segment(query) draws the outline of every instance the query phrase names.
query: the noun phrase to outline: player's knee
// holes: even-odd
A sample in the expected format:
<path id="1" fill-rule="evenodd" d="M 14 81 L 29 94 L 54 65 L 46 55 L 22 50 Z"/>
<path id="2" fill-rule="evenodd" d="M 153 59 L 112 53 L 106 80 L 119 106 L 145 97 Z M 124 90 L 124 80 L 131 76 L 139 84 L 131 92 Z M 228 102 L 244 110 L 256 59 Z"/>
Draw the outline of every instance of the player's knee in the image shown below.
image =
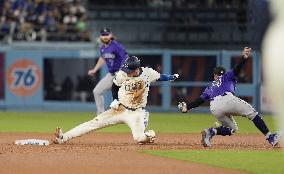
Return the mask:
<path id="1" fill-rule="evenodd" d="M 253 120 L 258 114 L 258 113 L 259 112 L 255 111 L 250 114 L 246 115 L 246 116 L 249 120 Z"/>
<path id="2" fill-rule="evenodd" d="M 104 92 L 96 87 L 93 89 L 93 94 L 96 95 L 100 95 Z"/>

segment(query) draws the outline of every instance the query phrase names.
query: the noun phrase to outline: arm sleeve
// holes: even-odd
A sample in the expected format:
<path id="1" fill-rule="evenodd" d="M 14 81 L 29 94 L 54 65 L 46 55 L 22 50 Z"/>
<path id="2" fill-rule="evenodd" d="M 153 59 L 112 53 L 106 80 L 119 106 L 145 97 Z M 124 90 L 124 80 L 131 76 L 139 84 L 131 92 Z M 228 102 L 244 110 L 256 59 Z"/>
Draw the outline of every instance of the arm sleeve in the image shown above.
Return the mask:
<path id="1" fill-rule="evenodd" d="M 112 91 L 111 89 L 112 93 L 113 100 L 117 99 L 118 101 L 118 96 L 119 86 L 117 86 L 114 82 L 112 85 Z"/>
<path id="2" fill-rule="evenodd" d="M 160 79 L 159 77 L 158 81 L 168 81 L 173 79 L 172 75 L 162 74 L 160 74 Z"/>
<path id="3" fill-rule="evenodd" d="M 238 64 L 233 68 L 233 72 L 235 76 L 238 76 L 241 70 L 245 64 L 247 60 L 247 59 L 244 58 L 244 56 L 242 56 L 241 61 L 238 63 L 240 64 Z"/>
<path id="4" fill-rule="evenodd" d="M 200 97 L 195 100 L 196 101 L 191 102 L 187 102 L 187 107 L 189 111 L 191 109 L 199 106 L 205 102 L 205 99 L 204 99 Z"/>

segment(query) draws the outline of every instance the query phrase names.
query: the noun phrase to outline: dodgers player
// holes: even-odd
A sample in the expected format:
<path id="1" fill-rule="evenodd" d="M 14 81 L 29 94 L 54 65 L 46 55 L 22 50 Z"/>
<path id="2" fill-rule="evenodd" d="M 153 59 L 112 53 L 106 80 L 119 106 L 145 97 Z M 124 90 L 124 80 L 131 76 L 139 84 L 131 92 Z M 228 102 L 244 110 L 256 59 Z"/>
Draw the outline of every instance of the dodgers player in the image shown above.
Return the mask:
<path id="1" fill-rule="evenodd" d="M 158 80 L 163 81 L 172 81 L 178 78 L 178 74 L 171 75 L 161 74 L 151 68 L 145 67 L 140 67 L 140 61 L 137 57 L 133 56 L 126 60 L 124 65 L 120 71 L 116 75 L 113 81 L 114 83 L 112 89 L 114 99 L 110 106 L 111 108 L 99 115 L 93 119 L 78 126 L 63 134 L 61 128 L 58 127 L 55 132 L 56 138 L 54 142 L 60 144 L 65 142 L 75 137 L 80 136 L 89 132 L 95 130 L 109 126 L 118 124 L 123 123 L 127 124 L 130 128 L 132 132 L 133 138 L 140 144 L 153 143 L 155 138 L 155 132 L 152 130 L 145 131 L 148 124 L 148 120 L 149 114 L 145 109 L 147 102 L 147 98 L 149 90 L 150 83 L 154 82 Z"/>
<path id="2" fill-rule="evenodd" d="M 214 81 L 206 88 L 200 97 L 193 102 L 185 101 L 181 102 L 178 107 L 182 112 L 186 112 L 200 105 L 206 101 L 206 100 L 210 100 L 210 108 L 211 112 L 217 119 L 221 124 L 216 123 L 213 127 L 206 129 L 202 130 L 202 143 L 204 147 L 211 147 L 211 140 L 213 136 L 218 135 L 226 136 L 227 135 L 232 135 L 238 130 L 238 126 L 233 117 L 233 115 L 238 115 L 249 118 L 254 124 L 265 136 L 268 141 L 273 147 L 276 146 L 280 139 L 281 135 L 280 133 L 270 133 L 264 121 L 260 116 L 256 110 L 249 104 L 243 100 L 235 96 L 235 92 L 237 81 L 237 77 L 242 67 L 250 56 L 251 48 L 245 47 L 243 51 L 243 55 L 241 61 L 233 70 L 226 72 L 223 67 L 218 67 L 214 69 L 213 74 Z"/>
<path id="3" fill-rule="evenodd" d="M 89 70 L 88 73 L 90 75 L 95 75 L 100 68 L 106 63 L 109 72 L 105 75 L 105 77 L 101 79 L 97 85 L 95 87 L 93 91 L 95 101 L 97 110 L 97 115 L 101 114 L 104 110 L 104 99 L 103 94 L 106 90 L 110 90 L 112 85 L 112 81 L 116 72 L 120 69 L 128 55 L 125 49 L 119 42 L 114 39 L 110 29 L 106 28 L 103 28 L 100 33 L 100 39 L 103 44 L 100 48 L 100 51 L 101 55 L 96 65 L 93 69 Z"/>

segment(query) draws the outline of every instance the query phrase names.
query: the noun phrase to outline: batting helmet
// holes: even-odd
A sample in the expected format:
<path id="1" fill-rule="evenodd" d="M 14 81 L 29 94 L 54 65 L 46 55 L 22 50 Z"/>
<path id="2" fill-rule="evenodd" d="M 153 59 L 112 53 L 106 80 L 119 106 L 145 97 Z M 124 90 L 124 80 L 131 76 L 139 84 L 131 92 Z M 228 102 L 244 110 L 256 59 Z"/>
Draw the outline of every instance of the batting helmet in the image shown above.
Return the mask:
<path id="1" fill-rule="evenodd" d="M 123 71 L 127 73 L 131 73 L 132 72 L 138 68 L 140 68 L 140 61 L 136 56 L 132 56 L 126 59 L 124 64 L 121 69 Z"/>
<path id="2" fill-rule="evenodd" d="M 212 76 L 214 77 L 215 74 L 221 76 L 219 75 L 223 75 L 226 71 L 227 70 L 223 67 L 215 67 L 213 71 Z"/>

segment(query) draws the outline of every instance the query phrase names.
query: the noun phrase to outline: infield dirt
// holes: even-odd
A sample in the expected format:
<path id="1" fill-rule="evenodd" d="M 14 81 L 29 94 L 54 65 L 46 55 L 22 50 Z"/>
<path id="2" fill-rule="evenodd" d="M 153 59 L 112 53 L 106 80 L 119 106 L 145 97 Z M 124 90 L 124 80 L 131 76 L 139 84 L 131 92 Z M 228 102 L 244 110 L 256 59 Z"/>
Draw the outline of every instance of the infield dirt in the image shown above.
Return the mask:
<path id="1" fill-rule="evenodd" d="M 137 174 L 154 173 L 160 174 L 171 173 L 181 173 L 208 174 L 212 173 L 225 174 L 235 174 L 244 172 L 214 167 L 206 165 L 148 155 L 143 153 L 143 150 L 192 150 L 196 149 L 201 150 L 221 149 L 248 150 L 268 150 L 273 148 L 265 141 L 263 136 L 259 134 L 245 134 L 228 137 L 214 137 L 213 142 L 213 147 L 209 149 L 202 147 L 200 142 L 201 134 L 157 134 L 157 138 L 155 143 L 151 145 L 139 145 L 134 142 L 130 133 L 93 133 L 95 132 L 76 138 L 62 145 L 37 146 L 31 145 L 15 145 L 13 142 L 17 139 L 28 139 L 32 138 L 43 139 L 52 139 L 54 134 L 40 133 L 0 133 L 0 174 L 10 174 L 14 173 L 29 174 L 69 174 L 74 173 L 78 174 L 95 173 L 119 173 L 128 174 L 133 173 Z"/>

